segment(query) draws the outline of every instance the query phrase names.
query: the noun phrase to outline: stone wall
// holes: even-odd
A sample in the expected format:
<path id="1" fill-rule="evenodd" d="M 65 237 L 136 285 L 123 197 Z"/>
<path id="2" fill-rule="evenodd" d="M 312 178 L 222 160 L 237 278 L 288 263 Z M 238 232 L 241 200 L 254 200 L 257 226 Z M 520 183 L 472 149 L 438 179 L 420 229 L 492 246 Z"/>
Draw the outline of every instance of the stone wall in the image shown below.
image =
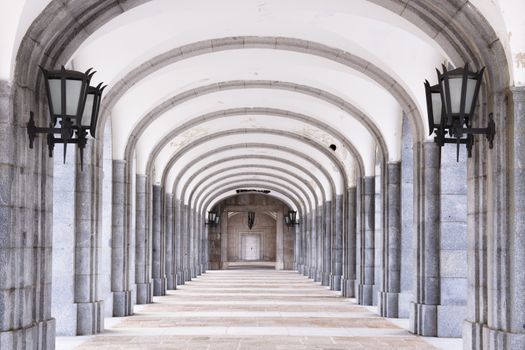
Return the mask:
<path id="1" fill-rule="evenodd" d="M 408 119 L 404 116 L 403 123 L 401 174 L 401 250 L 401 266 L 399 308 L 399 318 L 409 318 L 409 305 L 413 298 L 414 279 L 414 267 L 413 263 L 415 255 L 414 243 L 414 153 L 412 135 Z"/>

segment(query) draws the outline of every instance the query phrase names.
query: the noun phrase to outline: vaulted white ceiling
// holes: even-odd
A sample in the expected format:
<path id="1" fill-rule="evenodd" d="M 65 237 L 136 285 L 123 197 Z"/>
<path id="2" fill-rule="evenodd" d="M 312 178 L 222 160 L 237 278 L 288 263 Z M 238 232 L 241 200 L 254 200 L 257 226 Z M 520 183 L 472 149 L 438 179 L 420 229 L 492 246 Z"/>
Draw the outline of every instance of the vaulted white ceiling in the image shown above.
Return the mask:
<path id="1" fill-rule="evenodd" d="M 306 211 L 345 192 L 346 187 L 355 185 L 357 175 L 370 176 L 376 174 L 376 154 L 384 155 L 386 161 L 399 161 L 401 156 L 401 126 L 404 113 L 418 128 L 416 138 L 423 139 L 427 133 L 423 79 L 434 77 L 434 68 L 451 59 L 434 40 L 413 24 L 393 12 L 370 1 L 324 0 L 224 0 L 152 0 L 123 13 L 95 30 L 72 56 L 67 66 L 77 70 L 96 69 L 95 81 L 109 84 L 103 104 L 102 122 L 110 122 L 113 159 L 133 160 L 136 173 L 149 175 L 168 192 L 192 206 L 210 206 L 233 193 L 229 187 L 244 184 L 272 188 L 293 207 L 301 206 Z M 509 10 L 524 6 L 521 0 L 472 0 L 500 36 L 510 62 L 514 65 L 514 78 L 520 85 L 525 82 L 525 65 L 515 61 L 519 53 L 525 51 L 525 23 Z M 0 46 L 5 49 L 0 56 L 0 78 L 10 78 L 17 46 L 32 21 L 50 0 L 9 0 L 0 19 Z M 509 39 L 509 25 L 516 29 Z M 334 152 L 329 147 L 332 143 L 338 147 Z"/>

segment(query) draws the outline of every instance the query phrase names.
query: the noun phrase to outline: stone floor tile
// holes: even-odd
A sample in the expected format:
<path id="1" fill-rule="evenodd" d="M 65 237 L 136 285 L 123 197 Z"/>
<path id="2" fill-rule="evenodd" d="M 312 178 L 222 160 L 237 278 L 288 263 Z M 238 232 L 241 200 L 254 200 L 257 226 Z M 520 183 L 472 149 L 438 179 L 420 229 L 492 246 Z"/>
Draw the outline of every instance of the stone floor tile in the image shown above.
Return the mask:
<path id="1" fill-rule="evenodd" d="M 174 291 L 168 291 L 166 296 L 153 298 L 155 303 L 138 307 L 134 316 L 110 321 L 111 327 L 102 334 L 88 338 L 76 349 L 119 350 L 179 349 L 232 350 L 293 350 L 394 349 L 425 350 L 435 349 L 419 337 L 413 336 L 399 326 L 377 315 L 367 308 L 356 304 L 353 300 L 343 298 L 337 293 L 294 272 L 262 270 L 232 270 L 228 271 L 210 271 Z"/>

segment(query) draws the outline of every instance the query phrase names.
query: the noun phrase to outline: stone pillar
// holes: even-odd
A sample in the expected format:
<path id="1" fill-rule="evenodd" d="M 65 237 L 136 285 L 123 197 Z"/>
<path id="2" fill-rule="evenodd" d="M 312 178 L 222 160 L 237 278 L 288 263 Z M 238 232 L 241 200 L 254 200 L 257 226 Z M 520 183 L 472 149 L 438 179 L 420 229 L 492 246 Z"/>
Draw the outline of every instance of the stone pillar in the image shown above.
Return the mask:
<path id="1" fill-rule="evenodd" d="M 189 210 L 187 205 L 183 203 L 182 210 L 182 220 L 181 233 L 183 242 L 183 246 L 184 252 L 183 250 L 184 262 L 184 281 L 191 281 L 191 266 L 192 268 L 191 259 L 191 239 L 189 231 Z"/>
<path id="2" fill-rule="evenodd" d="M 166 250 L 165 248 L 166 255 L 165 262 L 166 284 L 166 288 L 170 290 L 176 289 L 176 268 L 174 252 L 174 243 L 173 214 L 174 210 L 173 205 L 173 194 L 166 194 L 165 197 L 165 242 Z"/>
<path id="3" fill-rule="evenodd" d="M 136 237 L 135 242 L 135 272 L 136 296 L 137 304 L 145 304 L 152 303 L 153 290 L 153 286 L 151 282 L 150 242 L 149 227 L 149 221 L 147 218 L 147 177 L 144 175 L 136 175 L 136 196 L 135 205 L 136 209 L 135 222 L 135 233 Z"/>
<path id="4" fill-rule="evenodd" d="M 401 275 L 401 172 L 401 165 L 398 161 L 394 163 L 388 163 L 386 171 L 387 191 L 386 195 L 387 199 L 386 213 L 387 219 L 387 232 L 384 242 L 384 259 L 383 263 L 384 275 L 383 287 L 380 293 L 380 314 L 384 317 L 395 318 L 399 317 L 399 299 Z"/>
<path id="5" fill-rule="evenodd" d="M 334 223 L 335 229 L 332 235 L 332 262 L 330 280 L 330 288 L 333 290 L 340 291 L 341 289 L 342 268 L 343 254 L 343 227 L 344 223 L 343 212 L 343 195 L 337 195 L 335 205 L 335 214 Z"/>
<path id="6" fill-rule="evenodd" d="M 314 280 L 317 273 L 316 266 L 317 268 L 317 264 L 316 257 L 317 259 L 316 246 L 317 239 L 316 236 L 316 220 L 317 218 L 315 210 L 313 208 L 309 214 L 310 223 L 309 227 L 310 241 L 310 265 L 308 277 Z"/>
<path id="7" fill-rule="evenodd" d="M 197 233 L 195 227 L 195 215 L 194 211 L 192 207 L 188 206 L 188 220 L 189 226 L 188 224 L 188 229 L 190 236 L 190 254 L 191 274 L 191 278 L 197 277 Z"/>
<path id="8" fill-rule="evenodd" d="M 323 262 L 322 279 L 321 284 L 324 286 L 330 286 L 331 261 L 332 249 L 331 247 L 332 243 L 331 239 L 332 233 L 332 201 L 328 201 L 324 203 L 324 213 L 325 223 L 324 228 L 325 228 L 324 232 L 323 255 Z"/>
<path id="9" fill-rule="evenodd" d="M 175 198 L 175 247 L 176 273 L 176 281 L 177 285 L 183 285 L 185 281 L 184 276 L 184 253 L 182 235 L 182 207 L 181 200 Z"/>
<path id="10" fill-rule="evenodd" d="M 378 299 L 380 292 L 384 287 L 384 277 L 385 273 L 384 266 L 384 249 L 383 245 L 386 240 L 383 236 L 387 234 L 386 225 L 386 204 L 385 199 L 386 183 L 384 174 L 386 173 L 386 164 L 384 165 L 382 161 L 377 161 L 375 169 L 375 215 L 374 238 L 374 266 L 375 270 L 374 275 L 373 300 L 372 305 L 379 306 Z"/>
<path id="11" fill-rule="evenodd" d="M 162 296 L 166 294 L 166 279 L 164 267 L 165 267 L 164 252 L 164 246 L 165 242 L 162 227 L 162 187 L 158 185 L 153 185 L 152 196 L 152 267 L 153 289 L 153 296 Z"/>
<path id="12" fill-rule="evenodd" d="M 470 300 L 468 321 L 464 324 L 465 349 L 486 349 L 490 350 L 503 349 L 516 350 L 525 348 L 525 209 L 525 116 L 525 87 L 513 87 L 506 97 L 499 94 L 495 96 L 494 111 L 496 134 L 494 150 L 485 149 L 485 154 L 489 156 L 489 164 L 491 172 L 489 176 L 493 205 L 486 209 L 491 211 L 492 220 L 489 224 L 486 246 L 487 276 L 486 280 L 487 286 L 483 291 L 483 276 L 478 277 L 480 265 L 476 271 L 476 265 L 484 264 L 483 247 L 483 240 L 475 235 L 469 235 L 469 263 L 477 258 L 476 264 L 469 266 L 470 292 L 474 292 L 474 300 Z M 469 203 L 474 194 L 469 186 Z M 486 292 L 486 303 L 482 298 Z"/>
<path id="13" fill-rule="evenodd" d="M 300 269 L 301 264 L 300 259 L 300 253 L 301 237 L 300 232 L 298 228 L 298 226 L 294 226 L 294 235 L 295 239 L 294 244 L 294 262 L 293 269 L 296 271 L 301 272 Z"/>
<path id="14" fill-rule="evenodd" d="M 322 205 L 318 205 L 316 208 L 316 229 L 315 233 L 316 241 L 315 239 L 316 251 L 316 272 L 314 280 L 316 282 L 321 282 L 322 280 L 323 248 L 324 224 L 323 217 L 324 211 Z"/>
<path id="15" fill-rule="evenodd" d="M 297 229 L 299 230 L 299 234 L 301 237 L 301 244 L 299 247 L 300 251 L 299 252 L 299 259 L 300 263 L 299 268 L 299 273 L 304 274 L 306 263 L 306 220 L 307 222 L 306 214 L 301 215 L 301 224 Z"/>
<path id="16" fill-rule="evenodd" d="M 375 204 L 375 176 L 363 177 L 363 192 L 362 199 L 364 203 L 363 208 L 363 227 L 362 238 L 360 239 L 361 245 L 361 252 L 362 260 L 360 265 L 361 269 L 360 278 L 358 289 L 358 302 L 362 305 L 373 305 L 373 294 L 375 279 Z"/>
<path id="17" fill-rule="evenodd" d="M 284 270 L 284 216 L 283 211 L 277 211 L 276 222 L 276 261 L 275 270 Z"/>
<path id="18" fill-rule="evenodd" d="M 356 234 L 357 230 L 356 215 L 357 211 L 356 202 L 356 187 L 351 187 L 347 189 L 347 197 L 346 214 L 347 218 L 346 233 L 343 237 L 343 254 L 343 268 L 342 291 L 342 296 L 351 298 L 355 297 L 356 266 Z"/>
<path id="19" fill-rule="evenodd" d="M 423 166 L 422 173 L 423 178 L 422 185 L 421 203 L 423 216 L 420 226 L 421 231 L 417 239 L 417 279 L 415 293 L 415 302 L 411 303 L 410 331 L 423 336 L 437 336 L 437 310 L 440 300 L 439 261 L 440 235 L 440 150 L 435 142 L 424 142 L 422 150 Z"/>
<path id="20" fill-rule="evenodd" d="M 202 273 L 206 273 L 209 268 L 209 248 L 208 229 L 206 224 L 205 226 L 205 217 L 201 212 L 199 215 L 199 221 L 200 229 L 202 233 L 202 247 L 203 245 L 202 254 Z"/>
<path id="21" fill-rule="evenodd" d="M 17 116 L 22 120 L 16 121 L 13 112 L 13 105 L 30 106 L 33 100 L 29 98 L 29 89 L 12 86 L 10 82 L 0 80 L 0 228 L 0 349 L 25 349 L 28 342 L 35 345 L 29 349 L 50 350 L 55 348 L 55 321 L 51 316 L 51 280 L 53 195 L 52 178 L 53 171 L 52 161 L 47 158 L 45 143 L 45 137 L 35 140 L 35 149 L 29 149 L 26 127 L 28 113 Z"/>
<path id="22" fill-rule="evenodd" d="M 228 258 L 228 248 L 227 250 L 228 244 L 228 212 L 226 211 L 222 211 L 220 221 L 220 226 L 221 248 L 221 260 L 220 269 L 225 269 L 229 266 L 227 266 Z"/>
<path id="23" fill-rule="evenodd" d="M 76 330 L 76 335 L 89 335 L 102 332 L 104 328 L 104 306 L 98 295 L 99 269 L 101 249 L 101 219 L 98 206 L 100 193 L 99 184 L 99 167 L 97 163 L 96 147 L 92 141 L 86 144 L 83 171 L 80 170 L 80 156 L 77 157 L 75 196 L 75 273 L 74 292 L 77 311 Z"/>
<path id="24" fill-rule="evenodd" d="M 193 209 L 188 204 L 188 209 L 187 213 L 188 217 L 188 223 L 187 228 L 188 226 L 189 244 L 189 259 L 190 271 L 189 269 L 191 279 L 197 277 L 196 270 L 196 235 L 194 223 L 194 213 Z"/>
<path id="25" fill-rule="evenodd" d="M 515 206 L 510 218 L 511 226 L 511 236 L 508 241 L 510 244 L 510 255 L 512 258 L 511 264 L 512 268 L 510 275 L 514 287 L 511 291 L 511 320 L 509 329 L 506 333 L 508 349 L 525 349 L 525 267 L 525 233 L 525 125 L 525 86 L 513 88 L 511 92 L 512 96 L 514 117 L 514 149 L 513 156 L 514 171 L 513 196 L 512 201 Z"/>
<path id="26" fill-rule="evenodd" d="M 201 234 L 200 227 L 198 222 L 199 216 L 197 211 L 196 210 L 192 210 L 193 216 L 193 221 L 194 243 L 194 253 L 195 271 L 195 275 L 197 276 L 201 275 Z"/>
<path id="27" fill-rule="evenodd" d="M 417 162 L 417 155 L 420 148 L 414 145 L 410 120 L 406 115 L 403 118 L 402 145 L 401 172 L 401 261 L 400 290 L 398 313 L 398 318 L 409 318 L 410 312 L 410 304 L 413 298 L 416 269 L 414 262 L 415 258 L 414 253 L 415 249 L 414 240 L 415 233 L 417 232 L 417 222 L 415 218 L 418 200 L 415 206 L 414 194 L 417 189 L 416 185 L 418 176 L 414 176 L 420 167 L 416 167 L 414 160 Z"/>
<path id="28" fill-rule="evenodd" d="M 304 276 L 309 277 L 310 277 L 311 261 L 311 224 L 310 213 L 306 213 L 305 216 L 305 225 L 304 223 L 306 241 L 304 242 L 306 243 L 305 248 L 306 248 L 305 255 L 306 261 L 303 273 Z"/>
<path id="29" fill-rule="evenodd" d="M 132 294 L 129 278 L 130 269 L 129 262 L 130 249 L 132 248 L 129 244 L 130 239 L 128 229 L 125 224 L 125 219 L 129 210 L 129 200 L 127 200 L 125 193 L 127 184 L 126 181 L 126 163 L 122 160 L 113 160 L 113 167 L 112 206 L 112 267 L 111 286 L 113 294 L 113 317 L 119 317 L 128 316 L 133 314 Z"/>

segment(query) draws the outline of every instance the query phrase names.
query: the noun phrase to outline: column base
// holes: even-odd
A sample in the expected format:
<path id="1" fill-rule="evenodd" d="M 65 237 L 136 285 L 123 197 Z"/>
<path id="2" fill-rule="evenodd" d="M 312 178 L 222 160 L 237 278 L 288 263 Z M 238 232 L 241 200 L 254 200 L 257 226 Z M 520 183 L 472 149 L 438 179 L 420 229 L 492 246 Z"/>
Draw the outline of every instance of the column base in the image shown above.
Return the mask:
<path id="1" fill-rule="evenodd" d="M 136 303 L 140 305 L 143 304 L 148 304 L 152 303 L 153 289 L 153 287 L 151 283 L 140 283 L 136 284 Z"/>
<path id="2" fill-rule="evenodd" d="M 167 290 L 176 290 L 176 274 L 171 274 L 173 275 L 167 275 L 166 278 L 166 284 Z"/>
<path id="3" fill-rule="evenodd" d="M 55 329 L 55 319 L 53 318 L 44 321 L 38 322 L 29 327 L 0 332 L 0 349 L 30 349 L 53 350 L 55 349 L 55 340 L 56 336 Z"/>
<path id="4" fill-rule="evenodd" d="M 485 330 L 486 324 L 483 324 L 466 320 L 463 323 L 462 329 L 463 349 L 467 350 L 488 349 L 488 344 L 484 347 L 483 340 L 483 335 Z"/>
<path id="5" fill-rule="evenodd" d="M 192 266 L 190 272 L 191 270 L 191 277 L 192 279 L 197 277 L 197 268 L 194 264 L 194 266 Z"/>
<path id="6" fill-rule="evenodd" d="M 113 317 L 120 317 L 129 316 L 133 314 L 132 296 L 132 291 L 113 291 Z"/>
<path id="7" fill-rule="evenodd" d="M 438 305 L 433 305 L 421 304 L 412 302 L 410 308 L 410 320 L 409 331 L 415 334 L 423 336 L 438 337 L 438 328 L 437 315 Z"/>
<path id="8" fill-rule="evenodd" d="M 355 298 L 355 280 L 351 279 L 342 278 L 341 282 L 341 286 L 342 296 L 348 298 Z"/>
<path id="9" fill-rule="evenodd" d="M 399 299 L 400 293 L 380 292 L 379 295 L 379 312 L 382 317 L 393 318 L 399 318 Z"/>
<path id="10" fill-rule="evenodd" d="M 328 272 L 322 272 L 321 285 L 324 286 L 329 286 L 330 284 L 330 273 Z"/>
<path id="11" fill-rule="evenodd" d="M 166 285 L 166 277 L 162 277 L 160 278 L 154 278 L 153 281 L 153 296 L 162 296 L 166 295 L 167 286 Z"/>
<path id="12" fill-rule="evenodd" d="M 185 284 L 184 273 L 182 270 L 180 270 L 176 272 L 176 281 L 177 285 L 183 285 Z"/>
<path id="13" fill-rule="evenodd" d="M 341 282 L 342 276 L 340 275 L 330 275 L 330 289 L 336 291 L 340 291 L 341 289 Z"/>
<path id="14" fill-rule="evenodd" d="M 314 282 L 315 281 L 316 282 L 321 282 L 322 278 L 322 273 L 320 269 L 316 269 L 315 274 Z"/>
<path id="15" fill-rule="evenodd" d="M 358 287 L 358 293 L 357 297 L 359 305 L 363 305 L 372 306 L 374 298 L 373 297 L 374 285 L 359 284 Z"/>
<path id="16" fill-rule="evenodd" d="M 87 335 L 91 335 L 100 333 L 104 331 L 104 301 L 95 301 L 97 302 L 85 303 L 75 303 L 77 307 L 77 328 L 76 335 L 80 336 Z"/>
<path id="17" fill-rule="evenodd" d="M 316 275 L 316 271 L 315 267 L 311 267 L 309 270 L 308 277 L 313 280 L 313 278 L 314 280 Z"/>
<path id="18" fill-rule="evenodd" d="M 492 350 L 506 349 L 507 350 L 520 350 L 525 349 L 525 333 L 514 333 L 488 328 L 488 325 L 483 325 L 482 335 L 483 339 L 483 349 Z"/>
<path id="19" fill-rule="evenodd" d="M 303 265 L 303 269 L 302 274 L 307 277 L 308 277 L 309 267 L 307 265 Z"/>
<path id="20" fill-rule="evenodd" d="M 185 269 L 184 272 L 184 281 L 191 281 L 191 270 L 187 269 Z"/>

